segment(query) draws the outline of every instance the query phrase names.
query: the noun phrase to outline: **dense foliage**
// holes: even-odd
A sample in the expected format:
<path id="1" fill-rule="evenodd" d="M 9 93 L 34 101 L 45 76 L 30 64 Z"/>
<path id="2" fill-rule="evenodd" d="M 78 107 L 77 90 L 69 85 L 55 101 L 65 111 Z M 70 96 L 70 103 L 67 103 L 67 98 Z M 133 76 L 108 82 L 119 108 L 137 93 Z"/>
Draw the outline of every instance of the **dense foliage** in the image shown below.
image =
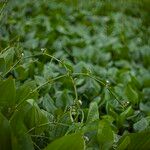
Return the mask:
<path id="1" fill-rule="evenodd" d="M 0 16 L 0 150 L 38 150 L 42 149 L 47 150 L 107 150 L 111 149 L 126 150 L 148 150 L 150 147 L 150 54 L 150 11 L 146 0 L 141 3 L 137 1 L 130 2 L 118 1 L 113 2 L 108 0 L 102 1 L 76 1 L 38 0 L 12 0 L 0 2 L 1 7 Z"/>

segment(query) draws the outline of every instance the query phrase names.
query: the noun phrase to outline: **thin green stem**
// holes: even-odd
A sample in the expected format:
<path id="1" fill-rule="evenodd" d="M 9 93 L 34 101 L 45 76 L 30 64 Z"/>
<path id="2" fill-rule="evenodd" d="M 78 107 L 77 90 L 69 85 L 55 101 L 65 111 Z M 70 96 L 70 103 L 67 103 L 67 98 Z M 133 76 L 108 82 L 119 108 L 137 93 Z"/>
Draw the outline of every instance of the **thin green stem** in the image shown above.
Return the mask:
<path id="1" fill-rule="evenodd" d="M 38 128 L 49 125 L 50 124 L 58 125 L 67 126 L 67 127 L 71 125 L 63 123 L 55 122 L 46 122 L 48 123 L 41 124 L 34 127 L 33 127 L 26 132 L 26 134 L 27 134 L 36 129 L 37 128 Z"/>
<path id="2" fill-rule="evenodd" d="M 3 78 L 17 66 L 23 59 L 34 58 L 32 57 L 41 56 L 42 55 L 47 56 L 55 60 L 64 66 L 67 72 L 68 72 L 68 70 L 64 63 L 62 61 L 51 55 L 46 53 L 42 53 L 38 54 L 25 57 L 22 57 L 11 67 L 10 68 L 3 76 Z"/>
<path id="3" fill-rule="evenodd" d="M 70 78 L 72 82 L 74 90 L 75 96 L 75 101 L 79 100 L 78 99 L 78 96 L 76 84 L 73 78 L 72 77 L 71 75 Z"/>
<path id="4" fill-rule="evenodd" d="M 38 137 L 48 139 L 50 138 L 47 136 L 38 135 L 34 134 L 29 135 L 32 137 Z"/>
<path id="5" fill-rule="evenodd" d="M 51 58 L 62 64 L 62 61 L 58 59 L 52 55 L 48 54 L 44 52 L 43 54 L 42 52 L 42 54 Z"/>
<path id="6" fill-rule="evenodd" d="M 35 142 L 34 143 L 32 139 L 32 141 L 33 145 L 39 150 L 41 150 L 41 149 Z"/>
<path id="7" fill-rule="evenodd" d="M 16 67 L 18 63 L 19 64 L 22 60 L 22 59 L 26 59 L 38 56 L 42 55 L 41 54 L 37 54 L 35 55 L 28 56 L 26 57 L 22 57 L 11 67 L 10 68 L 3 76 L 3 78 Z"/>
<path id="8" fill-rule="evenodd" d="M 7 46 L 7 47 L 2 50 L 1 50 L 0 54 L 4 53 L 4 52 L 10 48 L 10 46 Z"/>

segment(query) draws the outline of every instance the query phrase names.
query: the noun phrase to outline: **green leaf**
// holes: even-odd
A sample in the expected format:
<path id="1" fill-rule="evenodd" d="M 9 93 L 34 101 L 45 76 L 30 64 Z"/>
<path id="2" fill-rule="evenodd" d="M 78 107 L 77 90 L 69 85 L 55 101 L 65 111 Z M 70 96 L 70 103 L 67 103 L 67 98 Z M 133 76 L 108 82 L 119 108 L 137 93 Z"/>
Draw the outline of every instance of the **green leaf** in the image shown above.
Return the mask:
<path id="1" fill-rule="evenodd" d="M 47 111 L 53 114 L 54 114 L 57 108 L 56 107 L 54 104 L 54 103 L 53 99 L 48 95 L 50 94 L 46 94 L 43 98 L 42 103 L 43 108 Z"/>
<path id="2" fill-rule="evenodd" d="M 71 63 L 67 62 L 64 62 L 65 67 L 69 70 L 68 71 L 72 73 L 74 71 Z"/>
<path id="3" fill-rule="evenodd" d="M 6 69 L 6 66 L 4 58 L 0 58 L 0 74 L 4 73 Z"/>
<path id="4" fill-rule="evenodd" d="M 72 135 L 67 135 L 60 138 L 54 141 L 47 146 L 44 150 L 84 150 L 84 141 L 82 135 L 78 134 L 70 134 Z"/>
<path id="5" fill-rule="evenodd" d="M 111 128 L 109 123 L 107 121 L 103 120 L 102 119 L 99 123 L 98 131 L 97 133 L 97 137 L 99 145 L 100 150 L 107 150 L 111 148 L 114 141 L 114 137 L 113 132 Z"/>
<path id="6" fill-rule="evenodd" d="M 69 94 L 69 90 L 66 89 L 62 91 L 58 91 L 56 95 L 56 99 L 55 104 L 58 108 L 64 108 L 68 106 L 73 105 L 73 99 L 70 93 Z"/>
<path id="7" fill-rule="evenodd" d="M 10 121 L 11 128 L 12 134 L 11 138 L 12 144 L 12 150 L 34 150 L 34 148 L 31 137 L 29 135 L 27 132 L 27 129 L 23 121 L 24 117 L 21 111 L 20 112 L 16 112 L 12 119 Z"/>
<path id="8" fill-rule="evenodd" d="M 127 84 L 127 86 L 125 90 L 125 95 L 126 93 L 127 98 L 133 105 L 137 104 L 139 100 L 138 95 L 138 93 L 134 90 L 130 84 Z"/>
<path id="9" fill-rule="evenodd" d="M 46 82 L 45 78 L 44 78 L 41 76 L 35 76 L 35 80 L 37 84 L 37 85 L 41 86 L 42 85 Z"/>
<path id="10" fill-rule="evenodd" d="M 71 129 L 72 121 L 70 117 L 70 113 L 69 112 L 64 114 L 59 118 L 59 120 L 57 124 L 56 122 L 54 129 L 53 127 L 53 131 L 50 132 L 50 137 L 53 137 L 54 139 L 62 136 L 69 132 L 68 130 L 72 130 Z M 69 128 L 70 126 L 70 129 Z"/>
<path id="11" fill-rule="evenodd" d="M 119 127 L 123 126 L 125 119 L 130 116 L 134 113 L 134 111 L 130 105 L 127 109 L 126 107 L 126 110 L 119 115 L 118 116 L 118 127 Z"/>
<path id="12" fill-rule="evenodd" d="M 0 92 L 1 90 L 0 99 L 0 110 L 2 110 L 5 115 L 10 115 L 8 114 L 7 113 L 11 112 L 11 108 L 12 110 L 15 105 L 15 99 L 16 93 L 15 84 L 15 80 L 10 78 L 9 79 L 1 81 L 0 84 Z"/>
<path id="13" fill-rule="evenodd" d="M 27 113 L 26 113 L 25 117 L 25 121 L 26 125 L 28 128 L 29 129 L 34 128 L 33 131 L 34 133 L 39 134 L 43 132 L 46 128 L 48 125 L 48 119 L 44 112 L 41 110 L 33 99 L 29 99 L 28 101 L 27 99 L 27 103 L 31 106 Z"/>
<path id="14" fill-rule="evenodd" d="M 0 150 L 7 150 L 11 149 L 11 130 L 9 122 L 0 112 Z"/>
<path id="15" fill-rule="evenodd" d="M 86 124 L 82 129 L 83 133 L 87 133 L 95 131 L 97 131 L 99 124 L 99 120 L 97 120 Z"/>
<path id="16" fill-rule="evenodd" d="M 141 131 L 146 129 L 149 125 L 149 124 L 146 118 L 143 118 L 137 122 L 133 124 L 133 127 L 135 131 Z"/>
<path id="17" fill-rule="evenodd" d="M 119 140 L 118 144 L 119 146 L 117 147 L 121 149 L 118 150 L 125 150 L 120 148 L 122 144 L 123 145 L 126 147 L 125 149 L 128 150 L 135 150 L 133 149 L 137 150 L 135 149 L 144 150 L 149 150 L 150 140 L 150 131 L 145 131 L 137 133 L 132 133 L 125 135 Z M 122 143 L 123 141 L 123 144 Z"/>
<path id="18" fill-rule="evenodd" d="M 129 144 L 130 142 L 130 137 L 128 136 L 127 135 L 117 147 L 117 150 L 125 150 Z"/>
<path id="19" fill-rule="evenodd" d="M 140 103 L 139 107 L 141 108 L 139 109 L 145 113 L 150 114 L 150 102 L 145 103 L 147 104 L 141 103 Z"/>
<path id="20" fill-rule="evenodd" d="M 15 77 L 19 80 L 23 80 L 27 79 L 28 75 L 28 71 L 27 68 L 23 67 L 25 66 L 19 65 L 21 66 L 16 67 L 14 71 L 15 75 Z"/>
<path id="21" fill-rule="evenodd" d="M 38 95 L 38 92 L 36 91 L 32 94 L 29 95 L 29 93 L 35 89 L 36 87 L 35 81 L 29 81 L 20 86 L 19 87 L 16 92 L 16 101 L 17 103 L 23 100 L 30 99 L 28 98 L 32 99 L 30 98 L 37 99 Z"/>
<path id="22" fill-rule="evenodd" d="M 13 61 L 15 52 L 13 47 L 9 49 L 2 54 L 1 54 L 0 58 L 1 57 L 2 59 L 3 57 L 6 63 L 6 70 L 9 70 L 13 64 Z"/>
<path id="23" fill-rule="evenodd" d="M 95 121 L 99 119 L 99 115 L 98 106 L 96 102 L 91 102 L 90 105 L 88 114 L 87 119 L 87 121 L 85 122 L 89 123 Z"/>

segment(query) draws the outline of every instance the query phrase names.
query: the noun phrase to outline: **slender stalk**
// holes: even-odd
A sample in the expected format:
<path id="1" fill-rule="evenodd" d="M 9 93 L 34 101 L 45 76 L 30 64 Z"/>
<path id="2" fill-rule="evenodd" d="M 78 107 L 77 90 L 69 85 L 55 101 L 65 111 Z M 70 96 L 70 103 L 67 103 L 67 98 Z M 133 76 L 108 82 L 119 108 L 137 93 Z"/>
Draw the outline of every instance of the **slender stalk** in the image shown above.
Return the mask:
<path id="1" fill-rule="evenodd" d="M 50 124 L 58 125 L 67 126 L 67 127 L 71 125 L 63 123 L 55 122 L 46 122 L 48 123 L 41 124 L 34 127 L 33 127 L 26 132 L 25 134 L 27 134 L 36 129 L 37 128 L 38 128 L 49 125 Z"/>
<path id="2" fill-rule="evenodd" d="M 71 75 L 70 78 L 72 82 L 74 90 L 75 96 L 75 101 L 78 100 L 78 95 L 76 85 L 74 80 Z"/>
<path id="3" fill-rule="evenodd" d="M 42 55 L 41 54 L 37 54 L 35 55 L 28 56 L 26 57 L 22 57 L 11 67 L 10 68 L 3 76 L 3 78 L 16 67 L 22 60 L 22 59 L 26 59 L 38 56 Z"/>
<path id="4" fill-rule="evenodd" d="M 32 141 L 33 145 L 39 150 L 41 150 L 41 149 L 35 142 L 34 143 L 32 139 Z"/>

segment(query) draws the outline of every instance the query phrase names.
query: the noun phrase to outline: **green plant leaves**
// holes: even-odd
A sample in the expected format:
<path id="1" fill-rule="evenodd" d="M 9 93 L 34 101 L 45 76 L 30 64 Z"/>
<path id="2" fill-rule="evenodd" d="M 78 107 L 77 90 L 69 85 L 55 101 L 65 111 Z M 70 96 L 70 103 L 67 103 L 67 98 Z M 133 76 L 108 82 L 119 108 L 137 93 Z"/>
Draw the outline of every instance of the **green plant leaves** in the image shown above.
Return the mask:
<path id="1" fill-rule="evenodd" d="M 81 134 L 70 134 L 72 135 L 67 135 L 60 138 L 54 141 L 47 146 L 44 150 L 70 150 L 68 149 L 75 150 L 84 150 L 84 142 L 83 138 Z"/>
<path id="2" fill-rule="evenodd" d="M 98 106 L 96 102 L 91 102 L 90 105 L 88 114 L 87 119 L 87 121 L 85 122 L 89 123 L 95 121 L 99 119 L 99 115 Z"/>
<path id="3" fill-rule="evenodd" d="M 6 70 L 2 73 L 5 73 L 5 71 L 8 71 L 11 67 L 13 64 L 14 57 L 15 53 L 13 46 L 12 48 L 9 48 L 8 50 L 1 54 L 0 58 L 4 58 L 5 62 L 6 63 L 2 65 L 4 65 L 5 68 L 6 66 Z"/>
<path id="4" fill-rule="evenodd" d="M 31 93 L 36 87 L 35 81 L 29 81 L 25 83 L 18 88 L 16 92 L 16 103 L 22 102 L 24 99 L 24 101 L 30 98 L 37 99 L 38 95 L 38 92 L 37 91 L 33 91 L 35 92 L 31 94 Z"/>
<path id="5" fill-rule="evenodd" d="M 30 106 L 30 108 L 26 114 L 25 115 L 25 121 L 26 125 L 30 131 L 30 129 L 32 129 L 34 130 L 31 130 L 32 133 L 39 134 L 43 132 L 46 128 L 48 126 L 48 122 L 49 122 L 47 117 L 45 113 L 40 109 L 34 100 L 30 99 L 28 100 L 27 101 L 27 102 Z"/>
<path id="6" fill-rule="evenodd" d="M 69 90 L 65 89 L 62 91 L 58 91 L 56 95 L 56 99 L 55 103 L 58 108 L 66 108 L 64 107 L 69 106 L 73 104 L 73 99 L 69 92 Z"/>
<path id="7" fill-rule="evenodd" d="M 0 112 L 0 149 L 3 150 L 11 149 L 11 130 L 9 122 Z"/>
<path id="8" fill-rule="evenodd" d="M 122 137 L 119 142 L 118 149 L 116 150 L 122 150 L 126 149 L 128 150 L 137 149 L 142 149 L 147 150 L 149 149 L 150 139 L 150 132 L 148 131 L 144 131 L 139 133 L 134 133 L 128 134 Z"/>
<path id="9" fill-rule="evenodd" d="M 55 105 L 54 106 L 54 102 L 52 98 L 47 94 L 43 97 L 43 99 L 42 104 L 44 109 L 49 112 L 53 114 L 54 114 L 57 109 Z"/>
<path id="10" fill-rule="evenodd" d="M 5 73 L 6 67 L 5 59 L 4 58 L 0 58 L 0 73 L 1 75 L 4 71 Z"/>
<path id="11" fill-rule="evenodd" d="M 150 124 L 150 123 L 149 123 L 147 118 L 143 118 L 137 122 L 133 125 L 134 130 L 137 131 L 142 131 L 146 129 L 147 129 Z"/>
<path id="12" fill-rule="evenodd" d="M 24 115 L 21 113 L 16 113 L 11 120 L 10 123 L 12 130 L 11 129 L 12 133 L 11 140 L 12 146 L 12 150 L 23 150 L 21 149 L 28 150 L 34 150 L 34 148 L 32 140 L 24 123 L 23 120 Z"/>
<path id="13" fill-rule="evenodd" d="M 103 120 L 102 119 L 99 123 L 98 129 L 97 136 L 98 141 L 100 150 L 107 150 L 111 148 L 114 141 L 114 137 L 113 132 L 111 128 L 109 123 L 107 121 Z"/>
<path id="14" fill-rule="evenodd" d="M 126 136 L 119 145 L 118 144 L 117 150 L 123 150 L 127 149 L 128 144 L 129 146 L 130 141 L 130 137 L 128 136 Z"/>
<path id="15" fill-rule="evenodd" d="M 118 127 L 124 126 L 123 125 L 125 121 L 129 116 L 133 115 L 134 110 L 133 110 L 131 106 L 127 107 L 129 108 L 125 108 L 127 109 L 119 115 L 117 119 L 118 119 Z"/>
<path id="16" fill-rule="evenodd" d="M 0 82 L 0 91 L 2 91 L 0 99 L 1 101 L 1 103 L 7 103 L 9 105 L 13 105 L 15 102 L 15 98 L 16 92 L 15 87 L 15 83 L 14 79 L 8 78 L 10 79 L 5 80 Z"/>
<path id="17" fill-rule="evenodd" d="M 0 99 L 0 103 L 1 107 L 0 105 L 0 110 L 2 110 L 2 111 L 6 116 L 6 113 L 9 117 L 9 112 L 10 114 L 12 110 L 15 105 L 15 99 L 16 93 L 15 84 L 15 80 L 11 78 L 7 78 L 9 79 L 0 82 L 0 92 L 1 90 Z"/>
<path id="18" fill-rule="evenodd" d="M 139 101 L 138 93 L 134 90 L 130 84 L 127 84 L 127 86 L 125 90 L 125 93 L 129 101 L 134 105 L 138 103 Z"/>

